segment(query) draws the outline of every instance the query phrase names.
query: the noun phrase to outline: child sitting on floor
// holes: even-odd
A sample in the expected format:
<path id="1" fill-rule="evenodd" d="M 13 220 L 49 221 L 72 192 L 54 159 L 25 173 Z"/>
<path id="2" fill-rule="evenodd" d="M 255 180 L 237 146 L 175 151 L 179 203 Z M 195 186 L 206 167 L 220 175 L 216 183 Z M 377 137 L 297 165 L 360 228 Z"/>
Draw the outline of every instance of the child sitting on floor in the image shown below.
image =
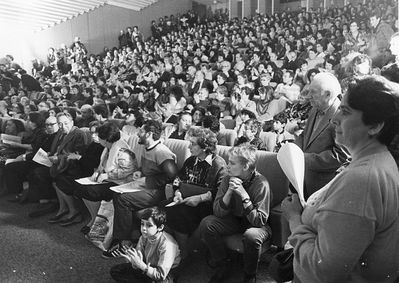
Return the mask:
<path id="1" fill-rule="evenodd" d="M 171 269 L 176 268 L 180 262 L 180 251 L 176 242 L 172 236 L 163 231 L 166 220 L 166 216 L 165 212 L 160 210 L 156 207 L 145 209 L 141 216 L 141 236 L 135 249 L 131 247 L 124 247 L 113 252 L 115 256 L 121 256 L 127 259 L 130 263 L 119 264 L 112 267 L 110 273 L 113 279 L 119 282 L 152 282 L 173 283 L 172 273 L 170 274 Z"/>

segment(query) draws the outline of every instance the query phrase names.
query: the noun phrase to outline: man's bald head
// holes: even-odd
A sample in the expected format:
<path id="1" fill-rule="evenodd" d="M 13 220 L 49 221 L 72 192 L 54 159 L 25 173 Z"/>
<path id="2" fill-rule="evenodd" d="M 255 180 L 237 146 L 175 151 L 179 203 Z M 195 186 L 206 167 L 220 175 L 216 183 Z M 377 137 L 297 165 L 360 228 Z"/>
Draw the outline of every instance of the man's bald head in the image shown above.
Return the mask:
<path id="1" fill-rule="evenodd" d="M 333 103 L 337 96 L 341 94 L 341 87 L 339 82 L 337 78 L 332 74 L 327 72 L 322 72 L 324 73 L 319 73 L 315 75 L 310 85 L 309 89 L 309 93 L 311 100 L 310 100 L 313 107 L 317 108 L 319 110 L 326 110 Z"/>

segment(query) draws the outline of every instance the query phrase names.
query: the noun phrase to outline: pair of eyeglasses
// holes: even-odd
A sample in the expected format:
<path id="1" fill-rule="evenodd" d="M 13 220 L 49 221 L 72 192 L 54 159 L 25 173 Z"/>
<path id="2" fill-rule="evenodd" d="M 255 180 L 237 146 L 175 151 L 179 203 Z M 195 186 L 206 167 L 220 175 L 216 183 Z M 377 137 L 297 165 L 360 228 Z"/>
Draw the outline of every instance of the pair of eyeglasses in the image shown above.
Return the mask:
<path id="1" fill-rule="evenodd" d="M 53 126 L 57 124 L 58 123 L 46 123 L 45 126 Z"/>

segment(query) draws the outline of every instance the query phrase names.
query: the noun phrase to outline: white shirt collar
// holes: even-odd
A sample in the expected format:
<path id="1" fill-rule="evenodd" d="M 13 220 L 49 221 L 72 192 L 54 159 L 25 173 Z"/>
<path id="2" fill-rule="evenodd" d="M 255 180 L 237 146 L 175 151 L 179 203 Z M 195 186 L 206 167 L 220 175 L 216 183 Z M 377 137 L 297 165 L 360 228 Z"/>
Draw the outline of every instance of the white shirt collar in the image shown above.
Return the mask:
<path id="1" fill-rule="evenodd" d="M 213 158 L 212 154 L 209 154 L 209 156 L 208 154 L 204 160 L 205 161 L 210 165 L 212 166 Z M 201 161 L 197 156 L 196 160 L 195 164 L 196 164 L 200 161 Z"/>

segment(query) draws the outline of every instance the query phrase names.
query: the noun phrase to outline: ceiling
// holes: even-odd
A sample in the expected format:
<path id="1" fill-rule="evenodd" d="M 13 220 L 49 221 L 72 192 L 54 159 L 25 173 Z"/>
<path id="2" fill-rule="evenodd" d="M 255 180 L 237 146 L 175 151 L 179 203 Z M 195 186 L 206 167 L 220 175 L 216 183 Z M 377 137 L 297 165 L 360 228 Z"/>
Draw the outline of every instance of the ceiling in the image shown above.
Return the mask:
<path id="1" fill-rule="evenodd" d="M 14 30 L 22 29 L 26 31 L 33 31 L 42 30 L 71 19 L 77 16 L 95 9 L 104 5 L 111 5 L 133 10 L 138 11 L 158 1 L 159 0 L 0 0 L 0 29 L 7 29 L 8 26 Z"/>

